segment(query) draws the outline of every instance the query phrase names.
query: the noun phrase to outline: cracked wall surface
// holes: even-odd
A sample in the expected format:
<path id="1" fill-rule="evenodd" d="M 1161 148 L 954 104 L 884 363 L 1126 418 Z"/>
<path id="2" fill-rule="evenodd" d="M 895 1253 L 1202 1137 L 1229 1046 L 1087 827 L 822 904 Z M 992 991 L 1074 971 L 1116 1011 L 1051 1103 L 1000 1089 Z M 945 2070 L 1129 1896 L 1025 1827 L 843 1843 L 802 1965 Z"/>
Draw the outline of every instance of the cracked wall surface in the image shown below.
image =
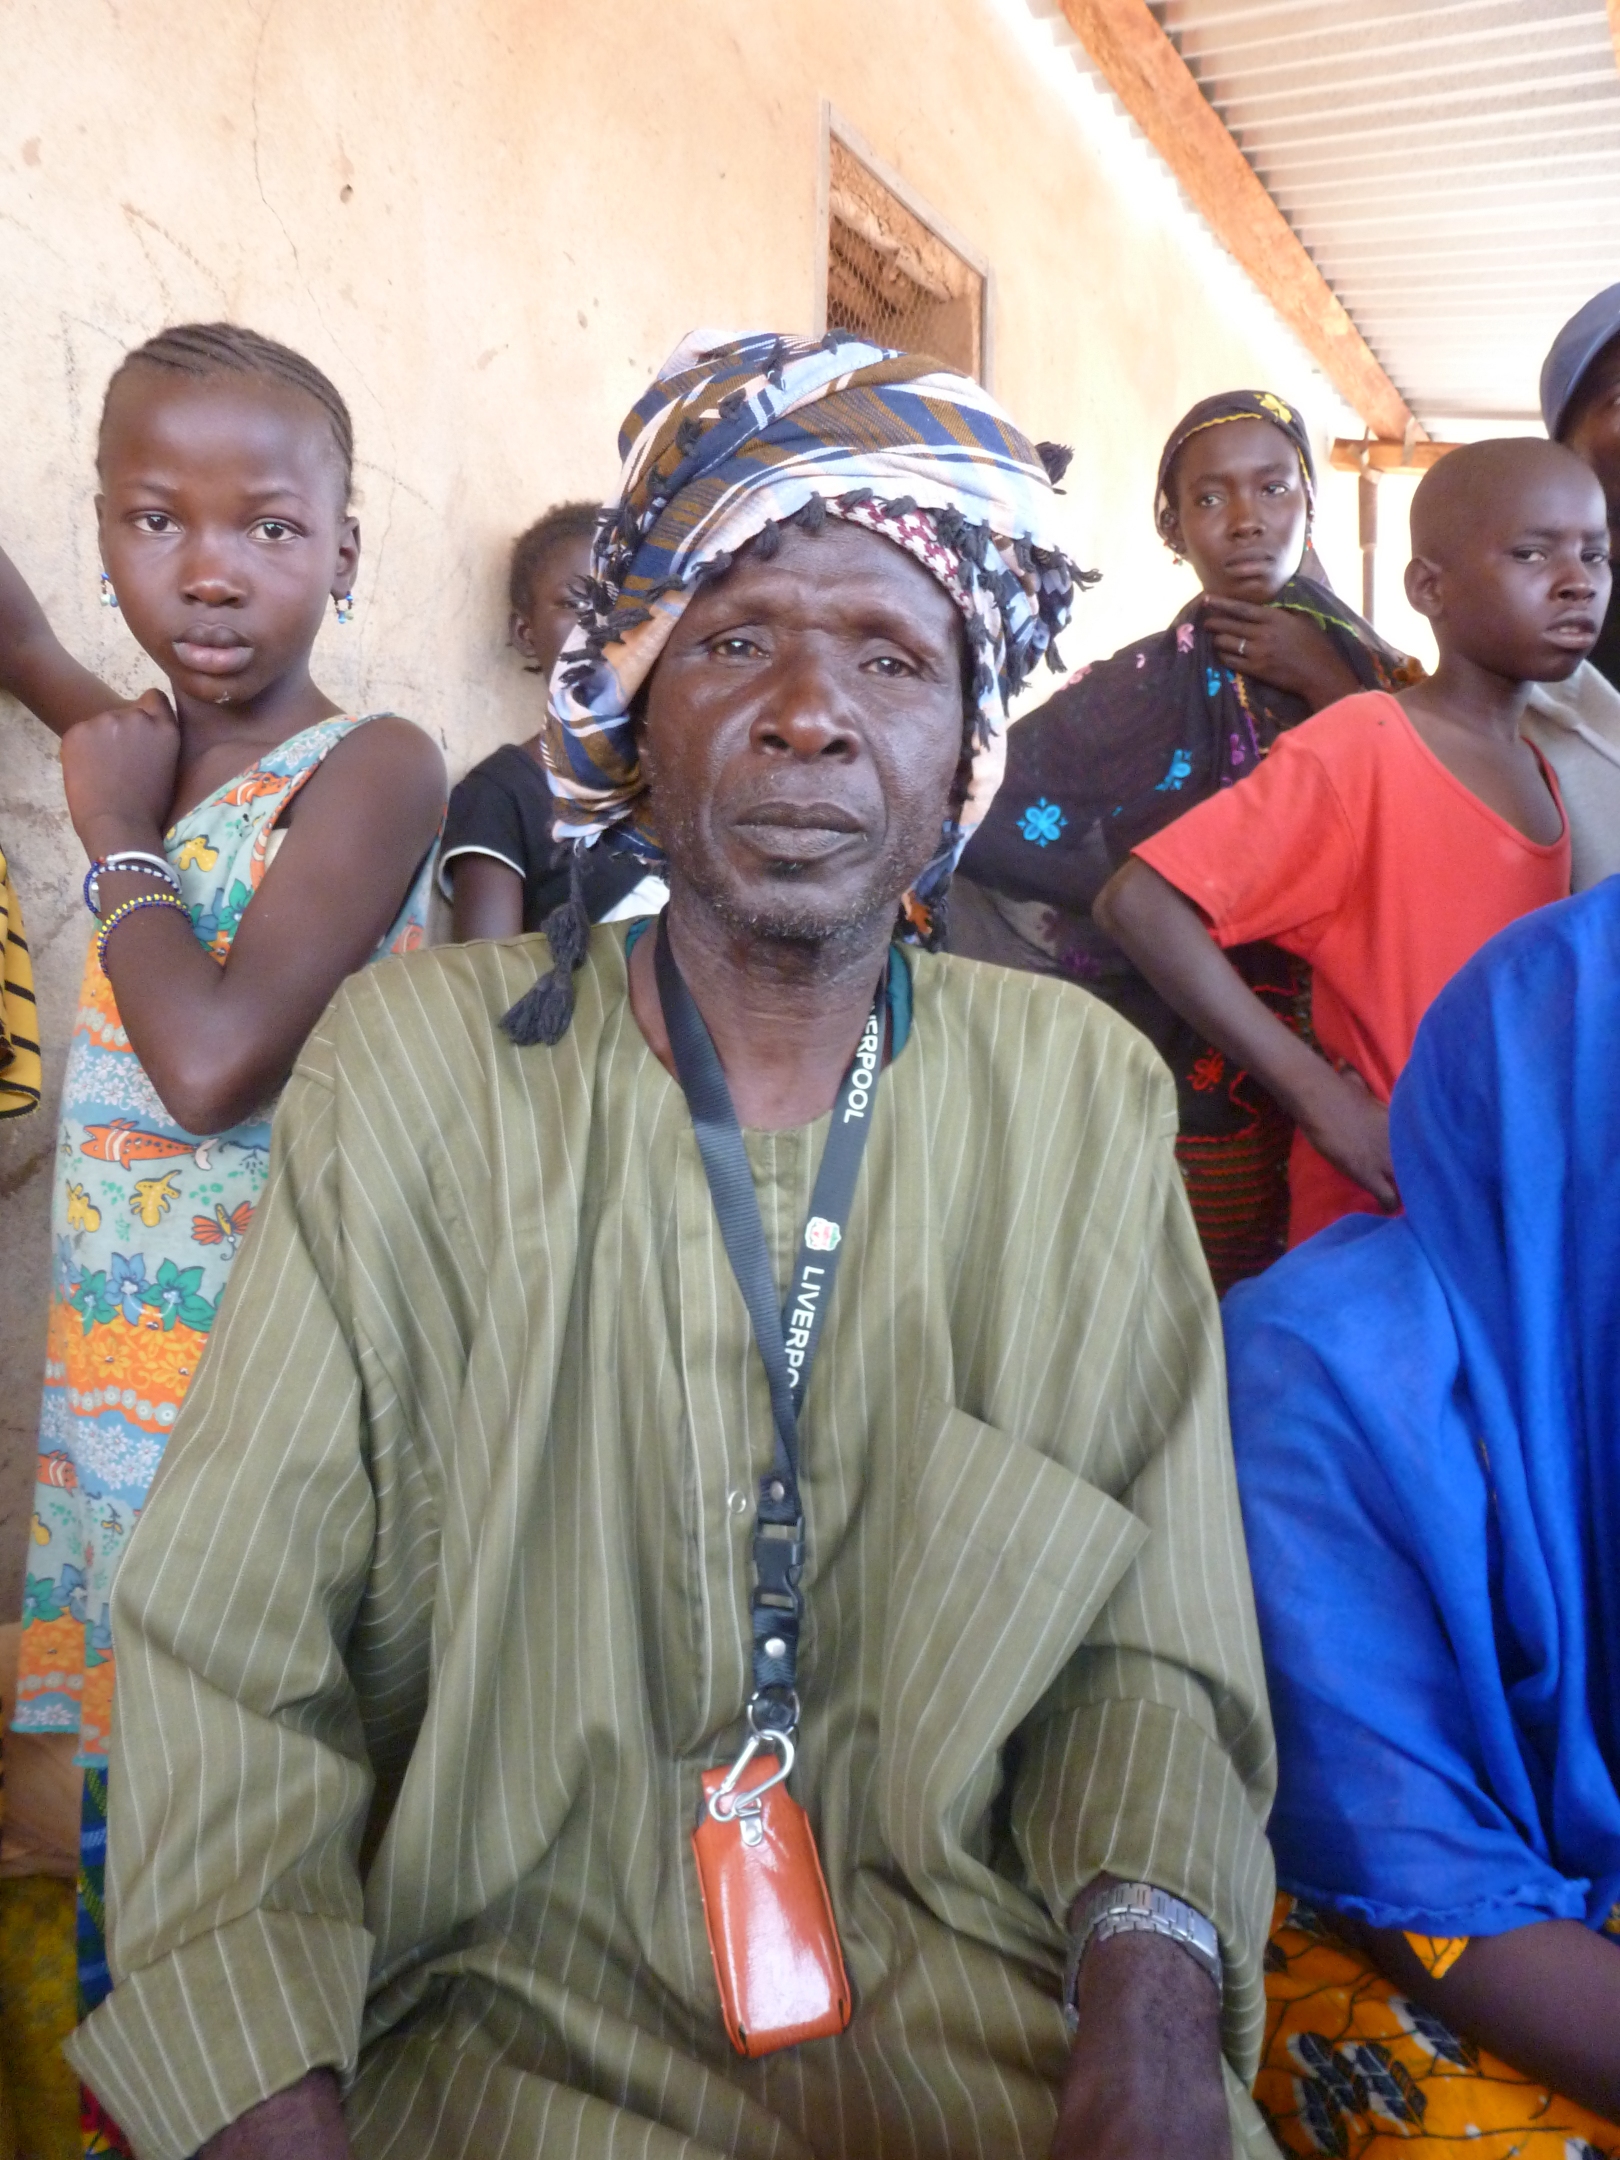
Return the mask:
<path id="1" fill-rule="evenodd" d="M 1067 644 L 1076 662 L 1164 621 L 1192 590 L 1153 538 L 1150 495 L 1160 440 L 1192 399 L 1233 383 L 1270 384 L 1304 405 L 1323 434 L 1343 423 L 1335 401 L 1269 312 L 1200 234 L 1105 99 L 1078 111 L 1065 59 L 1032 60 L 1002 0 L 801 0 L 795 5 L 507 0 L 252 0 L 221 10 L 163 8 L 145 0 L 0 0 L 0 381 L 6 418 L 0 534 L 72 647 L 125 694 L 154 678 L 117 618 L 97 607 L 91 448 L 103 384 L 122 352 L 170 321 L 233 316 L 304 349 L 337 380 L 355 412 L 363 554 L 353 628 L 323 633 L 316 677 L 350 706 L 401 709 L 438 735 L 454 770 L 537 724 L 536 687 L 502 648 L 505 545 L 546 503 L 610 486 L 618 422 L 659 360 L 691 325 L 812 327 L 822 269 L 818 181 L 825 100 L 991 268 L 994 387 L 1030 432 L 1077 445 L 1065 506 L 1075 553 L 1107 572 Z M 0 1612 L 18 1609 L 43 1331 L 52 1129 L 49 1110 L 0 1130 Z M 77 895 L 83 860 L 62 811 L 54 740 L 0 698 L 0 826 L 33 937 L 51 1082 L 58 1085 L 89 923 Z M 1329 479 L 1322 523 L 1326 559 L 1354 592 L 1354 482 Z"/>

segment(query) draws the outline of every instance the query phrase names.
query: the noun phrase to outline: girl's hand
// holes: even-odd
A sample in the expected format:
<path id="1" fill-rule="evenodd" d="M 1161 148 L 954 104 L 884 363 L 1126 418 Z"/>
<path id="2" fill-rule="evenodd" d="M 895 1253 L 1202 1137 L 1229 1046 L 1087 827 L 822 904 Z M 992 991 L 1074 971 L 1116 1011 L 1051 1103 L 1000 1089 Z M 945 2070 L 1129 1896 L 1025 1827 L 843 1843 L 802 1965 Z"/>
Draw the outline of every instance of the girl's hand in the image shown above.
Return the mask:
<path id="1" fill-rule="evenodd" d="M 1320 1153 L 1372 1195 L 1387 1213 L 1398 1212 L 1401 1204 L 1394 1175 L 1389 1139 L 1387 1107 L 1376 1099 L 1356 1071 L 1335 1069 L 1319 1059 L 1320 1071 L 1307 1096 L 1298 1097 L 1293 1106 L 1299 1126 Z"/>
<path id="2" fill-rule="evenodd" d="M 1208 596 L 1203 603 L 1203 619 L 1221 660 L 1229 668 L 1304 699 L 1315 711 L 1363 687 L 1327 636 L 1312 620 L 1293 609 Z"/>
<path id="3" fill-rule="evenodd" d="M 62 738 L 62 767 L 69 811 L 77 834 L 92 861 L 123 847 L 152 848 L 166 827 L 174 794 L 181 746 L 180 731 L 168 698 L 151 688 L 136 701 L 79 722 Z"/>
<path id="4" fill-rule="evenodd" d="M 0 549 L 0 690 L 13 696 L 58 736 L 64 736 L 75 723 L 98 715 L 117 702 L 117 694 L 74 659 L 61 647 L 31 589 L 4 551 Z"/>

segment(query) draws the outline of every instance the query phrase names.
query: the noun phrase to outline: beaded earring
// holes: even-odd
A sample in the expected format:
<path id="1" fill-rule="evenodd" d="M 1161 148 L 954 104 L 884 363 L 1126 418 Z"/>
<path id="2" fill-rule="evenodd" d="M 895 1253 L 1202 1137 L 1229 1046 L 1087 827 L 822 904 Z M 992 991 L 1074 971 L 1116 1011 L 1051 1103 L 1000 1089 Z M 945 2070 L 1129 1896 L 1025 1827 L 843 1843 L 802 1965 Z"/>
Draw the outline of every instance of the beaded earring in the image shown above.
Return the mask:
<path id="1" fill-rule="evenodd" d="M 339 625 L 346 626 L 352 621 L 353 613 L 354 596 L 352 589 L 341 596 L 333 595 L 336 619 Z"/>
<path id="2" fill-rule="evenodd" d="M 118 610 L 120 603 L 109 576 L 104 569 L 100 576 L 100 600 L 103 607 L 113 610 Z"/>

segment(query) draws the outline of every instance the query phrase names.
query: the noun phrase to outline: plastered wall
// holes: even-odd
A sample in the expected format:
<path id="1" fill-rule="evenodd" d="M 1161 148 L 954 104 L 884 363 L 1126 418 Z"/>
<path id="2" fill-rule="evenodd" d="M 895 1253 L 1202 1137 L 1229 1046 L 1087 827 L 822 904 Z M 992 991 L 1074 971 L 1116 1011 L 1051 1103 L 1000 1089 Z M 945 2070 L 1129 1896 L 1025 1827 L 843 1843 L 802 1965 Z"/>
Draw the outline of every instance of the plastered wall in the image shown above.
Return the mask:
<path id="1" fill-rule="evenodd" d="M 119 620 L 97 607 L 91 450 L 101 390 L 121 351 L 170 321 L 234 316 L 303 348 L 334 376 L 355 409 L 364 551 L 353 627 L 324 633 L 316 674 L 345 703 L 404 710 L 439 736 L 454 770 L 536 724 L 535 687 L 502 649 L 504 545 L 548 501 L 610 486 L 618 421 L 664 353 L 691 325 L 812 327 L 823 248 L 817 187 L 827 103 L 993 267 L 994 387 L 1029 431 L 1076 444 L 1065 509 L 1074 553 L 1106 572 L 1068 643 L 1075 661 L 1166 620 L 1192 589 L 1151 533 L 1151 478 L 1163 433 L 1192 399 L 1231 384 L 1270 385 L 1306 407 L 1322 437 L 1351 423 L 1266 308 L 1216 253 L 1119 118 L 1030 41 L 1022 0 L 683 0 L 678 9 L 646 0 L 273 0 L 202 10 L 158 0 L 0 0 L 0 411 L 0 534 L 71 645 L 122 691 L 152 679 Z M 0 1612 L 17 1609 L 42 1346 L 53 1129 L 50 1111 L 0 1130 Z M 0 824 L 32 933 L 53 1082 L 59 1078 L 88 927 L 51 737 L 0 699 Z M 1358 593 L 1353 481 L 1327 480 L 1318 543 L 1345 592 Z"/>

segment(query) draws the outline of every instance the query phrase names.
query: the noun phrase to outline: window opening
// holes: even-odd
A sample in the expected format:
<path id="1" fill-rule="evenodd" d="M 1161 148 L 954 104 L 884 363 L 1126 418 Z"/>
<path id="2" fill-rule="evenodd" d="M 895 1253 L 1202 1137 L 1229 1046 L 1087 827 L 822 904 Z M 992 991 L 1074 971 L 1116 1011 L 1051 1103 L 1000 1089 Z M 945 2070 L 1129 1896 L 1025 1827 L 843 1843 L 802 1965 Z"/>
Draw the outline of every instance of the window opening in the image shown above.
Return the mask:
<path id="1" fill-rule="evenodd" d="M 851 331 L 881 345 L 929 354 L 963 375 L 983 377 L 984 277 L 908 207 L 835 136 L 830 139 L 829 218 L 826 326 Z"/>

